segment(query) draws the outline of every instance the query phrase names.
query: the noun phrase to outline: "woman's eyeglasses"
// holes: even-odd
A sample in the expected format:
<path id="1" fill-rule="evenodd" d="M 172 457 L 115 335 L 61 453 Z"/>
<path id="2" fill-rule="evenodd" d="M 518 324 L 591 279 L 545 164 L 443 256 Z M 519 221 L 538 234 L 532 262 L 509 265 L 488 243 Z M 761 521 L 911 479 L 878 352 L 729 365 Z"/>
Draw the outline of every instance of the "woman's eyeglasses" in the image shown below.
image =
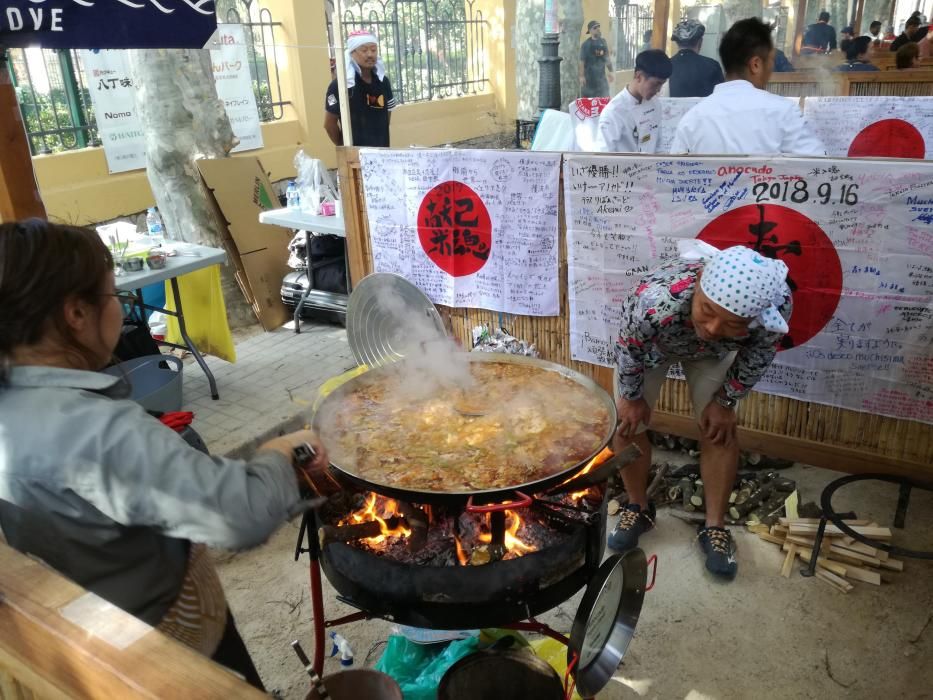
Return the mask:
<path id="1" fill-rule="evenodd" d="M 133 311 L 137 304 L 141 302 L 140 298 L 134 293 L 127 291 L 118 291 L 114 293 L 102 294 L 100 296 L 111 296 L 117 298 L 124 307 L 126 312 L 129 313 Z"/>

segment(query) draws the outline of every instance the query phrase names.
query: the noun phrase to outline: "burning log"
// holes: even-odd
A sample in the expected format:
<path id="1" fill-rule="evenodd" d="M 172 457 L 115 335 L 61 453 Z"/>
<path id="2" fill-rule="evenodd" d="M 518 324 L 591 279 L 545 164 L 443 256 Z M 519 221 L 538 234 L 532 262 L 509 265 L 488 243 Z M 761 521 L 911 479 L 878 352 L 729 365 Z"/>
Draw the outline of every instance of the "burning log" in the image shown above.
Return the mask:
<path id="1" fill-rule="evenodd" d="M 321 546 L 334 542 L 349 542 L 377 537 L 383 534 L 383 526 L 381 522 L 375 520 L 356 524 L 333 526 L 325 525 L 319 528 L 318 534 Z M 404 518 L 397 516 L 385 519 L 385 527 L 390 530 L 394 530 L 405 524 Z"/>
<path id="2" fill-rule="evenodd" d="M 408 526 L 411 530 L 411 534 L 407 540 L 409 551 L 416 552 L 422 549 L 427 543 L 428 531 L 428 518 L 425 511 L 410 504 L 403 502 L 398 502 L 398 509 L 407 522 Z"/>

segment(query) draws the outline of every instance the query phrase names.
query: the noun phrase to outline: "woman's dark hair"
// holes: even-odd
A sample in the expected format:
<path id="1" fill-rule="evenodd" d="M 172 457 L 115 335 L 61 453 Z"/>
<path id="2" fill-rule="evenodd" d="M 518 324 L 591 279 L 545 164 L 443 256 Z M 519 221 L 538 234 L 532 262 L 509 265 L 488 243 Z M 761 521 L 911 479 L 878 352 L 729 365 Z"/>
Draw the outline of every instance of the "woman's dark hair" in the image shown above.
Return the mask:
<path id="1" fill-rule="evenodd" d="M 95 231 L 80 227 L 55 224 L 39 219 L 30 219 L 25 221 L 0 224 L 0 357 L 6 363 L 16 347 L 37 344 L 52 327 L 62 338 L 66 351 L 88 366 L 93 366 L 92 353 L 74 338 L 64 319 L 64 301 L 70 297 L 76 297 L 95 306 L 101 306 L 103 287 L 107 273 L 113 270 L 113 261 L 111 253 Z"/>
<path id="2" fill-rule="evenodd" d="M 851 62 L 857 60 L 859 56 L 868 52 L 872 40 L 869 37 L 861 36 L 843 43 L 845 46 L 841 46 L 845 52 L 847 60 Z"/>
<path id="3" fill-rule="evenodd" d="M 895 60 L 897 69 L 904 69 L 911 68 L 915 59 L 919 56 L 919 46 L 915 43 L 909 43 L 900 47 L 896 53 L 896 57 Z"/>
<path id="4" fill-rule="evenodd" d="M 718 50 L 726 73 L 736 75 L 745 73 L 748 62 L 756 55 L 766 61 L 773 47 L 770 25 L 763 22 L 756 17 L 740 20 L 733 24 L 723 37 Z"/>

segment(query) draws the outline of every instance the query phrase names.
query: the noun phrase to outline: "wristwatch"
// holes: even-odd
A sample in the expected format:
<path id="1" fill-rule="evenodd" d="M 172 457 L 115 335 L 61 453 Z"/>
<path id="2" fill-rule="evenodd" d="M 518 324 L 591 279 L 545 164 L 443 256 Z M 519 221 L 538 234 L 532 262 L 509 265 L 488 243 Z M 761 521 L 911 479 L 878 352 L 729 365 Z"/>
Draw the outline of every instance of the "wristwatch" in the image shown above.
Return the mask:
<path id="1" fill-rule="evenodd" d="M 717 403 L 724 408 L 733 409 L 737 406 L 737 399 L 730 397 L 721 390 L 718 390 L 714 396 Z"/>

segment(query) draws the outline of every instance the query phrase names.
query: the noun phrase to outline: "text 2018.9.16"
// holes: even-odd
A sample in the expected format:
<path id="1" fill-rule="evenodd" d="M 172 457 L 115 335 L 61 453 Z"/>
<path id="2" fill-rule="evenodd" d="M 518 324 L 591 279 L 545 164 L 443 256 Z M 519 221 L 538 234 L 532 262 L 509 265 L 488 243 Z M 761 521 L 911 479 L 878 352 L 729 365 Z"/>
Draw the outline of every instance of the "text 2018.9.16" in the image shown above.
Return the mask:
<path id="1" fill-rule="evenodd" d="M 817 186 L 815 192 L 811 193 L 809 183 L 805 180 L 799 180 L 768 183 L 759 183 L 753 186 L 753 195 L 757 203 L 772 201 L 788 201 L 799 204 L 810 202 L 817 202 L 821 204 L 836 204 L 853 206 L 858 203 L 858 183 L 839 183 L 835 185 L 827 182 L 822 183 Z"/>

